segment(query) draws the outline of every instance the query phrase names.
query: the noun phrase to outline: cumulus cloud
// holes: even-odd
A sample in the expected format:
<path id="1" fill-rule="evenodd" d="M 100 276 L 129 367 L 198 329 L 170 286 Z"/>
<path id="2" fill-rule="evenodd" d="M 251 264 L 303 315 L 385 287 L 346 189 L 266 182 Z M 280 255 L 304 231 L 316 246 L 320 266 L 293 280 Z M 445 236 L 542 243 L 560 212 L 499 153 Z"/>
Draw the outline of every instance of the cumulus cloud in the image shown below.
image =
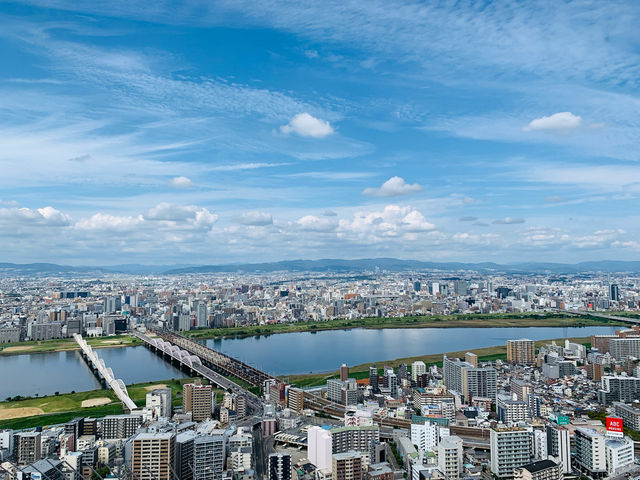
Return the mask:
<path id="1" fill-rule="evenodd" d="M 292 133 L 304 137 L 323 138 L 335 132 L 329 122 L 317 118 L 305 112 L 295 115 L 288 124 L 280 127 L 281 132 L 288 135 Z"/>
<path id="2" fill-rule="evenodd" d="M 185 222 L 196 227 L 203 228 L 209 228 L 217 221 L 218 216 L 210 212 L 205 208 L 191 205 L 183 206 L 163 202 L 148 210 L 144 215 L 144 219 L 152 221 Z"/>
<path id="3" fill-rule="evenodd" d="M 478 220 L 478 218 L 474 216 L 464 216 L 457 219 L 461 222 L 473 222 L 477 220 Z"/>
<path id="4" fill-rule="evenodd" d="M 409 240 L 414 240 L 418 239 L 417 233 L 435 231 L 435 226 L 426 219 L 421 212 L 410 206 L 387 205 L 383 210 L 365 213 L 355 213 L 353 220 L 341 219 L 339 223 L 339 232 L 341 236 L 371 241 L 377 241 L 387 238 L 399 238 L 403 237 Z"/>
<path id="5" fill-rule="evenodd" d="M 296 224 L 299 229 L 307 231 L 322 232 L 329 232 L 335 230 L 337 226 L 336 222 L 327 218 L 320 218 L 316 216 L 312 215 L 306 215 L 297 220 Z"/>
<path id="6" fill-rule="evenodd" d="M 404 179 L 398 176 L 394 176 L 385 182 L 378 188 L 366 188 L 362 194 L 377 197 L 389 197 L 405 195 L 424 190 L 419 184 L 407 184 Z"/>
<path id="7" fill-rule="evenodd" d="M 114 230 L 118 231 L 129 230 L 136 227 L 141 224 L 144 220 L 142 216 L 115 216 L 110 214 L 100 213 L 93 214 L 93 216 L 79 220 L 74 226 L 80 230 Z"/>
<path id="8" fill-rule="evenodd" d="M 525 223 L 525 219 L 521 218 L 518 218 L 506 217 L 502 219 L 497 219 L 492 222 L 495 224 L 504 224 L 502 225 L 520 224 Z"/>
<path id="9" fill-rule="evenodd" d="M 186 189 L 190 188 L 194 186 L 193 182 L 188 177 L 182 176 L 172 178 L 169 182 L 169 184 L 173 187 L 182 189 Z"/>
<path id="10" fill-rule="evenodd" d="M 236 221 L 244 225 L 255 226 L 264 226 L 273 224 L 273 220 L 272 215 L 266 212 L 254 211 L 250 211 L 242 214 Z"/>
<path id="11" fill-rule="evenodd" d="M 545 116 L 533 120 L 523 129 L 526 131 L 538 131 L 546 133 L 563 134 L 568 134 L 582 127 L 583 125 L 583 121 L 581 117 L 569 112 L 559 112 L 549 116 Z"/>
<path id="12" fill-rule="evenodd" d="M 70 217 L 56 209 L 50 206 L 36 209 L 23 208 L 0 208 L 0 219 L 3 223 L 24 224 L 33 224 L 53 226 L 67 226 L 70 222 Z"/>

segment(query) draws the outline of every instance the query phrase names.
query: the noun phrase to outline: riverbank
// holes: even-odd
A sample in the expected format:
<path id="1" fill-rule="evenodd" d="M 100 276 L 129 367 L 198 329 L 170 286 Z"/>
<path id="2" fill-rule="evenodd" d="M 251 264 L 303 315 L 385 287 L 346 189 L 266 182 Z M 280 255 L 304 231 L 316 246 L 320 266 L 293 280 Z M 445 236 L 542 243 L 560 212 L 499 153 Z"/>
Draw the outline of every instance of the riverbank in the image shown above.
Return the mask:
<path id="1" fill-rule="evenodd" d="M 382 374 L 382 366 L 391 366 L 396 368 L 402 363 L 409 365 L 416 361 L 423 361 L 428 367 L 432 365 L 442 366 L 442 359 L 445 354 L 450 357 L 458 357 L 463 358 L 466 352 L 471 351 L 477 355 L 480 362 L 485 361 L 506 360 L 506 345 L 488 347 L 469 350 L 439 353 L 419 356 L 399 358 L 391 360 L 384 360 L 357 365 L 353 366 L 349 366 L 349 376 L 358 379 L 369 378 L 369 368 L 374 362 Z M 322 373 L 282 376 L 288 382 L 301 388 L 319 386 L 324 385 L 328 379 L 339 378 L 339 371 Z M 564 344 L 565 338 L 542 340 L 535 342 L 537 348 L 554 341 L 559 344 Z M 590 337 L 575 337 L 568 340 L 574 343 L 586 344 L 590 341 Z"/>
<path id="2" fill-rule="evenodd" d="M 107 415 L 124 413 L 123 407 L 110 389 L 101 389 L 84 392 L 75 392 L 64 394 L 30 398 L 15 398 L 9 401 L 0 402 L 0 428 L 22 429 L 64 423 L 78 416 L 100 418 Z M 132 400 L 139 406 L 144 406 L 147 392 L 155 388 L 170 387 L 172 391 L 172 402 L 174 406 L 182 404 L 182 384 L 193 382 L 194 378 L 184 378 L 135 384 L 126 386 Z M 222 395 L 221 391 L 216 390 L 218 393 L 219 401 Z M 203 380 L 204 385 L 208 382 Z"/>
<path id="3" fill-rule="evenodd" d="M 13 343 L 0 344 L 0 355 L 13 355 L 37 353 L 45 353 L 75 350 L 79 350 L 80 348 L 73 338 L 65 338 L 43 341 L 29 341 Z M 85 337 L 89 345 L 93 348 L 108 348 L 134 346 L 143 344 L 139 339 L 129 335 L 114 335 L 116 336 L 96 337 Z"/>
<path id="4" fill-rule="evenodd" d="M 471 314 L 393 317 L 379 318 L 343 319 L 315 322 L 281 323 L 226 328 L 202 329 L 183 332 L 186 336 L 196 339 L 235 338 L 282 333 L 323 331 L 328 330 L 341 330 L 358 328 L 373 329 L 398 328 L 466 328 L 521 327 L 579 327 L 592 326 L 623 325 L 623 323 L 597 317 L 579 316 L 566 313 L 557 313 L 550 312 L 537 314 L 528 313 L 480 314 Z"/>

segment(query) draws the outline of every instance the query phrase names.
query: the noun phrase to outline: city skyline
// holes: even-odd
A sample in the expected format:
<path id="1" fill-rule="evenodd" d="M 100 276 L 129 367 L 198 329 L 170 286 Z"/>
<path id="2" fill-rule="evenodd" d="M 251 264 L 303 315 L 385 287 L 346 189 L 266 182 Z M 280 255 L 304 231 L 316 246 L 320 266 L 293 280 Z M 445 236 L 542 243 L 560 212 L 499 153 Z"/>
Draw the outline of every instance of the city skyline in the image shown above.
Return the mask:
<path id="1" fill-rule="evenodd" d="M 172 2 L 152 7 L 140 2 L 5 1 L 0 7 L 2 55 L 0 217 L 2 261 L 21 263 L 46 261 L 73 265 L 250 263 L 294 259 L 397 257 L 423 260 L 508 263 L 530 261 L 640 260 L 639 223 L 633 213 L 640 177 L 637 161 L 638 52 L 635 48 L 639 6 L 630 1 L 612 5 L 595 2 L 496 3 L 444 6 L 407 2 L 339 2 L 329 5 L 277 2 Z"/>

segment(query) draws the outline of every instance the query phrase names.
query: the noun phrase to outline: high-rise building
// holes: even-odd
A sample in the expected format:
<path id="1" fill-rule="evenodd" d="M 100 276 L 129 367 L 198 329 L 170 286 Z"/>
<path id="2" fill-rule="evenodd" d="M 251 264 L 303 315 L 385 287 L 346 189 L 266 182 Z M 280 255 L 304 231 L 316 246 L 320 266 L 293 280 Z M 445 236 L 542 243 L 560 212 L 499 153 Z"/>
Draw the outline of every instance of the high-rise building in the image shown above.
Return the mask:
<path id="1" fill-rule="evenodd" d="M 528 383 L 521 379 L 515 378 L 511 380 L 511 392 L 516 395 L 517 400 L 526 401 L 528 396 L 533 392 L 531 384 Z"/>
<path id="2" fill-rule="evenodd" d="M 472 352 L 466 352 L 465 355 L 465 362 L 471 364 L 474 368 L 478 368 L 478 356 Z"/>
<path id="3" fill-rule="evenodd" d="M 353 450 L 341 453 L 337 453 L 332 456 L 332 480 L 363 480 L 363 465 L 361 453 Z"/>
<path id="4" fill-rule="evenodd" d="M 609 404 L 615 401 L 625 403 L 629 403 L 640 398 L 640 378 L 633 377 L 613 376 L 604 376 L 601 380 L 601 388 L 598 392 L 598 401 L 603 404 Z"/>
<path id="5" fill-rule="evenodd" d="M 563 473 L 569 473 L 572 471 L 571 458 L 570 431 L 566 428 L 553 423 L 547 423 L 546 427 L 547 441 L 547 454 L 555 459 L 556 463 L 560 465 Z"/>
<path id="6" fill-rule="evenodd" d="M 37 461 L 41 459 L 41 432 L 19 432 L 14 435 L 14 451 L 13 453 L 16 463 L 20 465 L 26 465 Z"/>
<path id="7" fill-rule="evenodd" d="M 127 439 L 134 435 L 142 423 L 142 416 L 131 414 L 125 414 L 121 415 L 110 415 L 103 418 L 102 425 L 102 433 L 104 439 L 109 440 Z"/>
<path id="8" fill-rule="evenodd" d="M 433 450 L 438 443 L 439 437 L 439 427 L 436 423 L 432 423 L 428 420 L 421 423 L 412 423 L 410 429 L 410 436 L 412 444 L 417 446 L 419 451 Z"/>
<path id="9" fill-rule="evenodd" d="M 525 465 L 514 470 L 514 480 L 562 480 L 564 476 L 560 465 L 553 461 L 548 459 L 544 459 Z"/>
<path id="10" fill-rule="evenodd" d="M 512 478 L 514 474 L 514 469 L 531 463 L 533 450 L 532 446 L 533 438 L 532 430 L 520 427 L 495 427 L 490 430 L 490 441 L 491 471 L 497 478 Z"/>
<path id="11" fill-rule="evenodd" d="M 448 390 L 455 391 L 461 394 L 464 402 L 470 402 L 473 397 L 480 397 L 495 398 L 497 391 L 497 372 L 493 367 L 474 368 L 469 362 L 464 362 L 457 358 L 448 358 L 445 354 L 443 361 L 444 383 Z"/>
<path id="12" fill-rule="evenodd" d="M 610 340 L 610 354 L 617 360 L 622 361 L 629 357 L 640 358 L 640 338 L 636 337 L 634 338 L 614 338 Z"/>
<path id="13" fill-rule="evenodd" d="M 175 454 L 174 469 L 177 477 L 181 480 L 193 480 L 193 466 L 194 440 L 199 434 L 193 430 L 187 430 L 177 434 L 175 444 Z"/>
<path id="14" fill-rule="evenodd" d="M 463 449 L 462 438 L 455 436 L 444 436 L 438 444 L 436 449 L 438 466 L 441 471 L 446 475 L 449 480 L 458 480 L 462 474 L 463 456 Z"/>
<path id="15" fill-rule="evenodd" d="M 318 426 L 313 426 L 308 429 L 307 435 L 308 453 L 309 460 L 314 466 L 315 464 L 317 470 L 328 471 L 332 468 L 332 436 L 330 432 Z"/>
<path id="16" fill-rule="evenodd" d="M 342 364 L 340 368 L 340 380 L 344 382 L 345 381 L 349 378 L 349 368 L 346 364 Z"/>
<path id="17" fill-rule="evenodd" d="M 368 452 L 373 441 L 379 442 L 380 435 L 379 426 L 375 423 L 374 425 L 337 427 L 330 430 L 332 438 L 332 453 L 342 453 L 353 450 L 360 452 Z"/>
<path id="18" fill-rule="evenodd" d="M 269 461 L 268 480 L 291 480 L 292 469 L 291 466 L 291 457 L 289 454 L 281 453 L 273 453 L 269 455 Z"/>
<path id="19" fill-rule="evenodd" d="M 611 284 L 609 288 L 609 299 L 612 301 L 618 301 L 620 300 L 620 296 L 619 287 L 617 284 Z"/>
<path id="20" fill-rule="evenodd" d="M 520 364 L 531 364 L 535 363 L 535 342 L 532 340 L 523 338 L 518 340 L 507 340 L 507 361 L 511 363 Z"/>
<path id="21" fill-rule="evenodd" d="M 374 364 L 370 366 L 369 371 L 369 385 L 370 385 L 373 392 L 375 393 L 379 392 L 379 379 L 378 372 L 377 368 L 375 364 Z"/>
<path id="22" fill-rule="evenodd" d="M 213 394 L 211 385 L 202 385 L 199 379 L 194 382 L 196 383 L 183 385 L 183 396 L 182 403 L 183 413 L 191 412 L 193 421 L 202 421 L 211 418 L 214 404 L 213 401 Z"/>
<path id="23" fill-rule="evenodd" d="M 414 383 L 418 383 L 418 379 L 422 374 L 426 373 L 426 364 L 422 361 L 416 361 L 411 364 L 411 378 Z"/>
<path id="24" fill-rule="evenodd" d="M 193 444 L 193 471 L 194 479 L 201 480 L 212 480 L 221 478 L 224 469 L 225 451 L 226 451 L 225 438 L 223 435 L 204 435 L 195 437 Z"/>
<path id="25" fill-rule="evenodd" d="M 287 407 L 298 413 L 302 412 L 304 408 L 304 392 L 302 389 L 291 387 L 289 387 L 287 391 Z"/>
<path id="26" fill-rule="evenodd" d="M 142 433 L 138 434 L 132 439 L 131 446 L 131 465 L 130 467 L 135 478 L 141 480 L 173 480 L 175 467 L 175 434 L 170 432 L 162 432 L 160 433 Z"/>
<path id="27" fill-rule="evenodd" d="M 574 465 L 578 471 L 592 478 L 603 478 L 607 476 L 607 471 L 605 441 L 605 436 L 593 429 L 587 428 L 576 428 L 574 435 Z"/>
<path id="28" fill-rule="evenodd" d="M 605 443 L 605 448 L 607 471 L 609 477 L 614 477 L 623 473 L 624 470 L 634 463 L 634 442 L 628 437 L 621 438 L 606 438 Z"/>
<path id="29" fill-rule="evenodd" d="M 640 403 L 636 402 L 633 404 L 629 405 L 619 402 L 614 402 L 613 404 L 615 416 L 623 419 L 624 425 L 629 428 L 636 431 L 640 431 Z"/>
<path id="30" fill-rule="evenodd" d="M 154 410 L 154 414 L 158 417 L 171 417 L 172 409 L 172 395 L 171 388 L 156 388 L 147 393 L 145 407 Z"/>

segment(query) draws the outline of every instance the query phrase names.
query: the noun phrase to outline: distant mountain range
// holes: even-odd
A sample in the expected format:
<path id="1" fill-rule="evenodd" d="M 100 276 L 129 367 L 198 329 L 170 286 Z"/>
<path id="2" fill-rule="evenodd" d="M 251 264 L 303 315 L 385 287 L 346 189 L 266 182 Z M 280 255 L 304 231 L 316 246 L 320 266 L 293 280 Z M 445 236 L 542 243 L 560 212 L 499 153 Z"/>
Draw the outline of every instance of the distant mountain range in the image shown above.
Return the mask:
<path id="1" fill-rule="evenodd" d="M 305 260 L 296 260 L 247 264 L 209 265 L 150 265 L 128 264 L 108 266 L 73 266 L 48 263 L 17 264 L 11 263 L 0 263 L 0 275 L 31 275 L 35 276 L 58 275 L 78 275 L 99 276 L 113 274 L 125 274 L 154 275 L 161 274 L 172 275 L 237 272 L 254 273 L 267 273 L 280 271 L 297 272 L 331 272 L 342 273 L 351 272 L 358 273 L 382 270 L 398 272 L 403 271 L 476 271 L 484 273 L 536 273 L 559 274 L 604 273 L 640 273 L 640 261 L 593 261 L 574 264 L 556 263 L 538 263 L 498 264 L 494 263 L 426 262 L 414 260 L 405 260 L 389 258 L 351 260 L 337 259 Z"/>

